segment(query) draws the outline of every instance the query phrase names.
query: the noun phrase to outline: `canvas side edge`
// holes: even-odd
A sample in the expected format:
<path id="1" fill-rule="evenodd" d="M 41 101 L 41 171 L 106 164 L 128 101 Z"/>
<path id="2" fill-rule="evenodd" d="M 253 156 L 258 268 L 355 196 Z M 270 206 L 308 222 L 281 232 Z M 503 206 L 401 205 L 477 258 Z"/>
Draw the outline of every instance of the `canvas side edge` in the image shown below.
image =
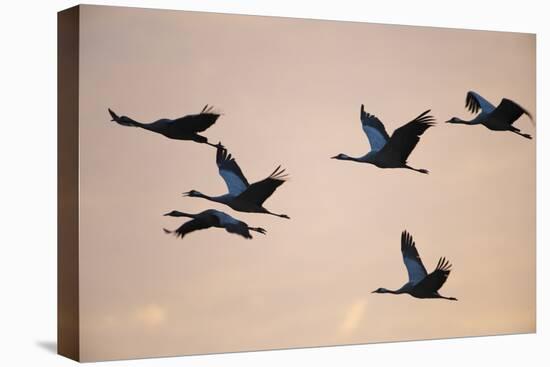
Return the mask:
<path id="1" fill-rule="evenodd" d="M 58 26 L 57 97 L 58 124 L 57 129 L 58 206 L 57 277 L 57 350 L 58 354 L 77 361 L 80 361 L 79 294 L 79 155 L 79 146 L 78 142 L 79 130 L 79 36 L 80 7 L 76 6 L 59 12 L 57 22 Z"/>

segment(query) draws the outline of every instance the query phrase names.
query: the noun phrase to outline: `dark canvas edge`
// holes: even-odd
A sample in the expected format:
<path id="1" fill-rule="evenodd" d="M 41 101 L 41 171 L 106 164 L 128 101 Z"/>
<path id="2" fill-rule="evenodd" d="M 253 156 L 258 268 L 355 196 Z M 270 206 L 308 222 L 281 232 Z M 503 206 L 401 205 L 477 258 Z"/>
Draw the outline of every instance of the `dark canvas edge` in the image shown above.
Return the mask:
<path id="1" fill-rule="evenodd" d="M 58 235 L 57 252 L 57 353 L 68 358 L 79 361 L 80 357 L 79 328 L 79 148 L 78 140 L 79 132 L 79 32 L 80 7 L 76 6 L 59 12 L 57 18 L 57 39 L 58 43 L 57 80 L 58 85 L 57 94 L 58 99 L 57 106 L 58 117 L 57 136 L 58 199 L 57 230 Z"/>

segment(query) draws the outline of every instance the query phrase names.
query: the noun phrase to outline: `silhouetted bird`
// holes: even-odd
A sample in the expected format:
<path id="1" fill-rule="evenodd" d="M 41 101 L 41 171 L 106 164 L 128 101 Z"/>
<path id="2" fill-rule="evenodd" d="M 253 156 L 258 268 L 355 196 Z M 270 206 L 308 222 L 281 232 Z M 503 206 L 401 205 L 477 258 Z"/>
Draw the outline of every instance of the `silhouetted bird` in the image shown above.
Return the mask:
<path id="1" fill-rule="evenodd" d="M 520 132 L 520 129 L 513 126 L 513 123 L 525 114 L 532 120 L 531 114 L 518 104 L 510 99 L 503 98 L 500 103 L 496 108 L 489 102 L 481 96 L 475 92 L 469 91 L 466 97 L 466 107 L 470 112 L 475 113 L 481 111 L 476 117 L 469 121 L 454 117 L 447 121 L 447 123 L 474 125 L 482 125 L 491 130 L 498 131 L 510 131 L 528 139 L 532 139 L 531 135 Z"/>
<path id="2" fill-rule="evenodd" d="M 197 214 L 191 214 L 180 212 L 175 210 L 165 214 L 166 216 L 179 217 L 185 217 L 192 218 L 192 220 L 186 222 L 174 231 L 164 229 L 165 233 L 172 233 L 179 237 L 183 238 L 185 235 L 194 231 L 213 227 L 220 228 L 224 228 L 227 232 L 237 234 L 245 238 L 250 239 L 252 238 L 250 231 L 258 232 L 265 235 L 266 231 L 262 228 L 256 227 L 249 227 L 245 222 L 238 220 L 223 212 L 213 209 L 209 209 Z"/>
<path id="3" fill-rule="evenodd" d="M 259 213 L 263 213 L 289 219 L 288 215 L 282 214 L 275 214 L 263 207 L 263 203 L 270 197 L 277 188 L 284 183 L 288 176 L 284 174 L 285 169 L 281 170 L 279 165 L 272 174 L 265 179 L 250 185 L 233 157 L 227 151 L 223 146 L 217 146 L 216 162 L 219 170 L 220 176 L 225 180 L 229 193 L 219 196 L 209 196 L 195 190 L 183 193 L 184 196 L 197 197 L 224 204 L 237 211 L 244 212 Z"/>
<path id="4" fill-rule="evenodd" d="M 383 288 L 379 288 L 371 293 L 408 294 L 417 298 L 440 298 L 457 301 L 455 297 L 449 297 L 441 296 L 438 292 L 447 279 L 451 270 L 451 266 L 445 258 L 440 258 L 435 270 L 432 273 L 428 274 L 421 260 L 411 235 L 404 230 L 401 237 L 401 250 L 404 262 L 408 272 L 409 282 L 404 285 L 399 289 L 394 291 Z"/>
<path id="5" fill-rule="evenodd" d="M 199 135 L 198 133 L 206 130 L 216 122 L 220 114 L 213 111 L 213 107 L 206 105 L 200 113 L 188 115 L 175 119 L 160 119 L 151 123 L 141 123 L 126 116 L 119 116 L 109 108 L 108 110 L 114 122 L 124 126 L 128 126 L 139 127 L 154 132 L 158 133 L 172 139 L 185 140 L 189 140 L 210 145 L 216 147 L 216 145 L 209 143 L 206 137 Z"/>
<path id="6" fill-rule="evenodd" d="M 361 110 L 360 116 L 363 129 L 367 136 L 372 150 L 362 157 L 354 158 L 342 153 L 330 158 L 341 160 L 346 160 L 364 163 L 369 163 L 381 168 L 407 168 L 427 175 L 428 171 L 424 169 L 416 169 L 407 165 L 407 160 L 410 154 L 419 141 L 421 135 L 430 127 L 434 125 L 434 118 L 428 114 L 430 110 L 424 112 L 413 120 L 399 128 L 395 130 L 391 137 L 389 137 L 382 122 L 375 116 L 365 112 L 363 104 Z"/>

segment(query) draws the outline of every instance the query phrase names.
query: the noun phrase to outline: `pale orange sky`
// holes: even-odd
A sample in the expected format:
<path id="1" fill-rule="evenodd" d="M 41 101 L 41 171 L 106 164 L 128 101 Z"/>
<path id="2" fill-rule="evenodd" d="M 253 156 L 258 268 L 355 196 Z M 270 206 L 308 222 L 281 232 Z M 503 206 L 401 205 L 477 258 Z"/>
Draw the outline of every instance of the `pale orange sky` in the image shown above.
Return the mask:
<path id="1" fill-rule="evenodd" d="M 493 132 L 481 127 L 454 126 L 442 123 L 453 116 L 471 117 L 464 107 L 465 92 L 475 90 L 496 104 L 503 97 L 512 98 L 535 115 L 535 35 L 462 30 L 91 6 L 81 7 L 80 104 L 80 276 L 81 356 L 84 361 L 110 359 L 511 333 L 535 331 L 535 143 L 511 133 Z M 123 127 L 109 121 L 107 107 L 143 122 L 197 112 L 210 103 L 225 113 L 205 134 L 213 143 L 222 140 L 251 182 L 264 178 L 280 163 L 292 177 L 265 204 L 272 211 L 290 214 L 291 220 L 245 213 L 199 199 L 181 197 L 181 192 L 196 189 L 211 195 L 226 193 L 215 163 L 215 150 L 205 145 L 173 140 L 139 129 Z M 408 161 L 412 166 L 431 170 L 428 176 L 405 170 L 382 170 L 373 166 L 330 160 L 337 153 L 361 156 L 370 149 L 359 122 L 360 103 L 384 122 L 389 133 L 430 107 L 439 125 L 427 131 Z M 369 293 L 379 287 L 397 289 L 408 280 L 400 251 L 400 232 L 405 229 L 411 231 L 427 270 L 432 271 L 440 256 L 447 256 L 454 268 L 440 293 L 460 299 L 456 302 Z M 269 231 L 249 241 L 217 229 L 195 232 L 181 240 L 165 235 L 161 228 L 177 228 L 183 220 L 161 216 L 172 209 L 195 213 L 210 208 L 218 209 Z M 537 135 L 525 116 L 515 124 L 527 133 Z"/>

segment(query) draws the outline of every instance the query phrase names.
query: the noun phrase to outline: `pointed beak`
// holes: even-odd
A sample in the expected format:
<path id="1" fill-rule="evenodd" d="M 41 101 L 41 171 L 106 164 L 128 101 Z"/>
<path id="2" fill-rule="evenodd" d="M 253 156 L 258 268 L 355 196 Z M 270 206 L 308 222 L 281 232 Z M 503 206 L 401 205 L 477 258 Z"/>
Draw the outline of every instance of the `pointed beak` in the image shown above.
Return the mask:
<path id="1" fill-rule="evenodd" d="M 446 123 L 451 123 L 451 120 L 447 120 L 447 121 L 444 122 Z"/>
<path id="2" fill-rule="evenodd" d="M 182 196 L 185 197 L 190 196 L 190 192 L 186 192 L 182 193 Z"/>
<path id="3" fill-rule="evenodd" d="M 167 213 L 163 214 L 163 216 L 169 216 L 170 214 L 171 213 Z"/>
<path id="4" fill-rule="evenodd" d="M 338 156 L 331 156 L 333 157 L 329 157 L 332 159 L 337 159 Z"/>

